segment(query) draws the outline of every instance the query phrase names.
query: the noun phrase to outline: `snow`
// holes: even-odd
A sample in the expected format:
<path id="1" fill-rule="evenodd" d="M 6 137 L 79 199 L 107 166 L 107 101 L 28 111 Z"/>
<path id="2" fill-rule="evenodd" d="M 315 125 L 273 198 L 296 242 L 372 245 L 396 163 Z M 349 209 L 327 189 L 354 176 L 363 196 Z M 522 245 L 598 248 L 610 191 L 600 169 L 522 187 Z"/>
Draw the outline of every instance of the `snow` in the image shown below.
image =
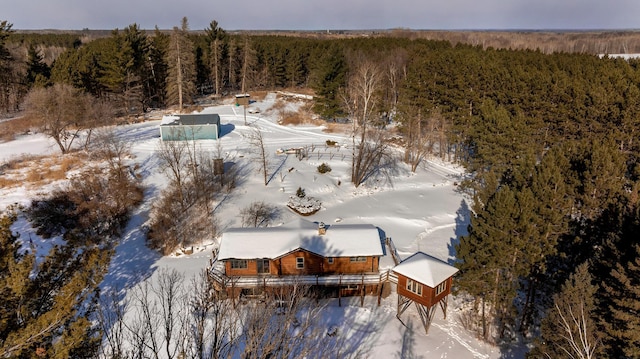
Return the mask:
<path id="1" fill-rule="evenodd" d="M 16 159 L 27 156 L 46 155 L 50 155 L 59 153 L 59 149 L 56 143 L 51 139 L 42 134 L 32 134 L 28 135 L 23 135 L 14 141 L 0 143 L 0 164 Z"/>
<path id="2" fill-rule="evenodd" d="M 393 271 L 406 277 L 413 279 L 430 287 L 433 288 L 458 272 L 458 269 L 440 260 L 422 252 L 417 252 L 404 260 L 395 267 L 394 266 Z"/>
<path id="3" fill-rule="evenodd" d="M 323 132 L 324 125 L 284 126 L 278 124 L 278 110 L 270 110 L 277 96 L 272 92 L 264 99 L 251 104 L 262 111 L 258 114 L 243 114 L 243 109 L 229 104 L 206 108 L 203 112 L 218 113 L 221 118 L 221 134 L 220 143 L 226 162 L 233 162 L 241 174 L 235 190 L 220 200 L 214 213 L 220 232 L 241 226 L 240 211 L 256 200 L 281 206 L 281 216 L 273 226 L 280 226 L 300 217 L 285 206 L 299 187 L 322 203 L 322 209 L 305 219 L 314 222 L 325 222 L 328 226 L 347 225 L 374 225 L 380 238 L 391 237 L 402 259 L 420 251 L 453 264 L 455 258 L 455 246 L 459 236 L 465 234 L 470 215 L 470 201 L 456 189 L 463 171 L 454 165 L 434 159 L 427 161 L 413 174 L 403 163 L 385 176 L 373 177 L 357 188 L 350 183 L 350 138 L 348 134 Z M 423 332 L 417 311 L 412 306 L 404 313 L 402 322 L 396 319 L 397 298 L 394 289 L 378 306 L 376 297 L 367 297 L 362 307 L 358 298 L 342 299 L 342 306 L 338 306 L 337 300 L 326 301 L 316 325 L 337 329 L 337 334 L 346 340 L 345 352 L 360 350 L 365 358 L 496 358 L 501 357 L 500 348 L 484 343 L 465 330 L 459 319 L 460 309 L 464 304 L 461 298 L 450 297 L 447 320 L 439 313 L 435 317 L 428 334 Z M 167 183 L 167 177 L 160 171 L 155 153 L 159 145 L 159 126 L 162 120 L 160 116 L 145 122 L 116 127 L 118 135 L 131 143 L 132 157 L 145 185 L 145 201 L 135 212 L 124 233 L 102 286 L 103 293 L 112 290 L 125 297 L 134 286 L 149 277 L 153 280 L 161 269 L 175 269 L 185 275 L 185 284 L 209 265 L 212 251 L 217 245 L 219 238 L 203 238 L 192 254 L 161 256 L 145 246 L 145 227 L 154 200 Z M 41 135 L 28 135 L 13 141 L 0 144 L 0 163 L 24 154 L 58 154 L 53 142 Z M 253 126 L 261 129 L 270 155 L 269 182 L 266 187 L 258 167 L 253 160 L 255 151 L 249 141 Z M 15 202 L 26 204 L 44 190 L 25 186 L 0 189 L 0 209 Z M 300 160 L 293 155 L 276 155 L 277 148 L 311 147 L 308 158 Z M 197 143 L 202 149 L 217 153 L 218 140 L 202 140 Z M 13 230 L 21 232 L 21 238 L 28 239 L 29 226 L 21 220 Z M 46 240 L 31 236 L 39 254 L 47 248 Z M 380 268 L 391 268 L 395 265 L 388 254 L 380 260 Z M 316 167 L 325 162 L 333 169 L 330 173 L 319 174 Z M 347 145 L 327 148 L 326 139 Z M 299 105 L 297 100 L 286 106 L 288 111 Z"/>
<path id="4" fill-rule="evenodd" d="M 167 125 L 172 124 L 180 120 L 180 116 L 176 115 L 164 115 L 161 120 L 161 125 Z"/>
<path id="5" fill-rule="evenodd" d="M 245 259 L 268 258 L 274 259 L 298 249 L 303 249 L 324 257 L 380 256 L 384 255 L 378 229 L 370 224 L 338 224 L 326 226 L 326 234 L 319 236 L 318 229 L 319 225 L 302 219 L 297 219 L 281 226 L 262 228 L 230 228 L 222 234 L 218 259 Z"/>

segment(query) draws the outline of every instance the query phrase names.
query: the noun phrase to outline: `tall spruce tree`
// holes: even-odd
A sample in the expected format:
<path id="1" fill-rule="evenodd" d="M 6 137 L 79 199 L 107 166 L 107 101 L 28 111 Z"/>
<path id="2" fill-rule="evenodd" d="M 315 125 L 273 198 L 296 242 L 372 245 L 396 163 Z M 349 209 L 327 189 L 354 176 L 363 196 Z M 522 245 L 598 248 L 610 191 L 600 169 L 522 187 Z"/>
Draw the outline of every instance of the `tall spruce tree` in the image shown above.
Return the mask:
<path id="1" fill-rule="evenodd" d="M 13 99 L 13 98 L 17 97 L 18 85 L 18 74 L 16 70 L 16 64 L 15 60 L 6 46 L 6 41 L 9 35 L 13 33 L 12 24 L 5 20 L 0 22 L 0 112 L 8 112 L 14 110 L 17 105 Z"/>
<path id="2" fill-rule="evenodd" d="M 161 32 L 157 26 L 154 31 L 154 35 L 150 39 L 150 53 L 148 59 L 148 65 L 150 73 L 145 89 L 151 106 L 162 107 L 166 105 L 166 86 L 168 74 L 168 65 L 166 61 L 166 55 L 169 45 L 170 36 Z"/>
<path id="3" fill-rule="evenodd" d="M 617 262 L 611 271 L 609 278 L 602 283 L 605 295 L 603 299 L 604 313 L 602 323 L 605 329 L 608 351 L 611 356 L 619 357 L 636 358 L 640 357 L 640 245 L 636 239 L 635 244 L 627 255 L 621 255 L 621 261 Z M 637 237 L 637 231 L 640 226 L 636 226 L 636 231 L 633 235 Z"/>
<path id="4" fill-rule="evenodd" d="M 227 37 L 226 32 L 219 26 L 217 21 L 213 20 L 205 31 L 210 50 L 210 62 L 211 72 L 213 79 L 214 93 L 217 97 L 220 93 L 223 81 L 223 59 L 227 58 L 225 56 Z"/>
<path id="5" fill-rule="evenodd" d="M 313 110 L 325 119 L 333 119 L 344 116 L 343 106 L 343 102 L 340 97 L 340 92 L 346 85 L 346 79 L 347 65 L 343 50 L 342 48 L 336 45 L 330 45 L 322 55 L 313 65 L 311 85 L 316 93 L 317 99 Z"/>
<path id="6" fill-rule="evenodd" d="M 51 75 L 51 69 L 44 61 L 44 57 L 39 49 L 31 43 L 28 48 L 27 59 L 27 71 L 26 80 L 28 86 L 44 87 L 49 85 L 49 79 Z"/>

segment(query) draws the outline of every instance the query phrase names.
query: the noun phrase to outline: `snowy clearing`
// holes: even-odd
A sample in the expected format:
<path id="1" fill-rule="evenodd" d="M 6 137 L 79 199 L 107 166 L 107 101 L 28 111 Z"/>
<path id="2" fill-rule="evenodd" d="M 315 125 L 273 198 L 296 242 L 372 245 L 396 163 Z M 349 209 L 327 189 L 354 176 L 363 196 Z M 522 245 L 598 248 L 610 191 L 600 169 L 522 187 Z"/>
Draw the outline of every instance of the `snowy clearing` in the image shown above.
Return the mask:
<path id="1" fill-rule="evenodd" d="M 401 257 L 405 258 L 417 251 L 422 251 L 451 264 L 455 257 L 455 245 L 459 236 L 465 234 L 470 214 L 469 200 L 456 191 L 455 183 L 460 181 L 461 169 L 438 160 L 427 161 L 413 174 L 401 162 L 390 175 L 372 178 L 356 189 L 350 182 L 350 137 L 345 134 L 323 132 L 323 126 L 307 125 L 293 127 L 279 125 L 277 116 L 266 111 L 276 102 L 276 94 L 271 93 L 263 100 L 251 105 L 261 111 L 245 116 L 241 107 L 226 105 L 205 108 L 204 112 L 218 113 L 221 118 L 221 148 L 227 159 L 246 169 L 235 190 L 214 211 L 221 230 L 242 225 L 238 213 L 252 202 L 258 200 L 282 207 L 281 216 L 274 225 L 285 223 L 300 216 L 285 206 L 300 186 L 310 196 L 322 201 L 322 209 L 305 219 L 324 223 L 372 224 L 394 242 Z M 402 316 L 404 323 L 396 318 L 397 297 L 394 290 L 378 307 L 375 297 L 367 297 L 362 307 L 358 298 L 342 301 L 342 308 L 335 299 L 327 302 L 317 325 L 336 328 L 350 346 L 356 346 L 371 358 L 499 358 L 500 349 L 479 341 L 464 329 L 458 318 L 461 302 L 451 297 L 446 321 L 438 311 L 428 335 L 424 334 L 417 311 L 412 306 Z M 155 198 L 166 184 L 166 176 L 159 171 L 156 153 L 160 139 L 157 120 L 118 127 L 117 134 L 132 144 L 133 161 L 139 166 L 145 188 L 145 200 L 133 215 L 117 248 L 108 274 L 103 283 L 104 290 L 115 289 L 125 294 L 127 289 L 154 275 L 161 268 L 174 268 L 185 275 L 187 281 L 209 265 L 212 250 L 216 245 L 216 238 L 204 238 L 191 255 L 161 256 L 145 246 L 144 228 Z M 29 135 L 14 141 L 0 144 L 0 163 L 25 154 L 58 154 L 52 142 L 41 135 Z M 262 132 L 270 155 L 269 182 L 266 186 L 252 159 L 254 151 L 248 140 L 252 130 L 251 126 L 257 126 Z M 46 189 L 21 188 L 1 189 L 0 204 L 2 208 L 13 203 L 29 204 L 30 199 Z M 304 147 L 311 148 L 306 159 L 300 160 L 293 154 L 277 154 L 278 149 Z M 22 220 L 14 224 L 14 230 L 22 233 L 22 238 L 29 239 L 29 226 Z M 219 144 L 214 140 L 200 140 L 197 145 L 214 152 Z M 32 236 L 41 254 L 52 244 Z M 393 267 L 393 260 L 387 255 L 380 260 L 380 270 Z M 324 162 L 333 170 L 322 175 L 316 168 Z M 327 146 L 326 140 L 336 141 L 340 146 Z"/>

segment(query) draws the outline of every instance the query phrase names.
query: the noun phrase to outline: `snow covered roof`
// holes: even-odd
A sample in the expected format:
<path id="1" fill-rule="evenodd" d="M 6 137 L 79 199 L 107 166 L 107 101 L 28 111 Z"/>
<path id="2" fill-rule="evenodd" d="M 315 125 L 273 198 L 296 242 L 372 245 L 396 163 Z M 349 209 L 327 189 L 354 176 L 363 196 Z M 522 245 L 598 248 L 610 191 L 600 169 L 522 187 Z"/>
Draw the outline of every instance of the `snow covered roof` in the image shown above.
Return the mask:
<path id="1" fill-rule="evenodd" d="M 422 252 L 417 252 L 404 260 L 392 269 L 397 273 L 433 288 L 458 272 L 458 269 L 436 258 Z"/>
<path id="2" fill-rule="evenodd" d="M 197 114 L 190 114 L 168 115 L 163 115 L 161 122 L 161 126 L 166 126 L 185 125 L 189 126 L 200 125 L 207 125 L 220 124 L 220 118 L 218 114 L 208 113 L 199 113 Z"/>
<path id="3" fill-rule="evenodd" d="M 222 234 L 220 248 L 218 254 L 218 260 L 233 259 L 247 259 L 266 258 L 275 259 L 295 250 L 302 249 L 324 257 L 380 256 L 384 254 L 378 229 L 370 224 L 343 224 L 325 225 L 326 233 L 320 236 L 318 229 L 319 225 L 301 218 L 277 227 L 257 228 L 232 228 Z"/>

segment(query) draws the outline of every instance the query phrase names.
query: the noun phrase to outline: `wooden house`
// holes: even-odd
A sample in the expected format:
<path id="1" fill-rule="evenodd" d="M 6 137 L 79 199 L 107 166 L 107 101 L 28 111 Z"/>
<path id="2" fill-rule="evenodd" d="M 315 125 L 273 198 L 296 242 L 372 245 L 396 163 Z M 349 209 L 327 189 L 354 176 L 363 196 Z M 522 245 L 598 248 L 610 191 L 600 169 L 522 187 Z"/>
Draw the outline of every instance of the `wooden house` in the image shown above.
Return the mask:
<path id="1" fill-rule="evenodd" d="M 458 269 L 436 258 L 422 252 L 417 252 L 404 260 L 392 269 L 398 278 L 397 283 L 398 306 L 397 313 L 398 319 L 413 302 L 415 304 L 425 329 L 425 332 L 427 332 L 438 305 L 442 308 L 445 319 L 446 317 L 447 302 L 448 296 L 451 292 L 452 278 L 458 271 Z"/>
<path id="2" fill-rule="evenodd" d="M 235 297 L 241 294 L 248 295 L 262 293 L 270 287 L 300 284 L 333 289 L 337 290 L 338 296 L 371 293 L 375 292 L 382 281 L 379 269 L 379 258 L 384 255 L 383 242 L 376 227 L 369 224 L 336 224 L 328 226 L 322 223 L 315 223 L 302 219 L 298 219 L 280 226 L 261 228 L 232 228 L 222 234 L 219 250 L 212 264 L 210 276 L 218 290 L 226 291 L 228 295 Z"/>
<path id="3" fill-rule="evenodd" d="M 178 115 L 163 116 L 160 126 L 160 137 L 164 141 L 212 139 L 217 140 L 220 135 L 220 116 L 217 114 L 182 114 Z"/>

